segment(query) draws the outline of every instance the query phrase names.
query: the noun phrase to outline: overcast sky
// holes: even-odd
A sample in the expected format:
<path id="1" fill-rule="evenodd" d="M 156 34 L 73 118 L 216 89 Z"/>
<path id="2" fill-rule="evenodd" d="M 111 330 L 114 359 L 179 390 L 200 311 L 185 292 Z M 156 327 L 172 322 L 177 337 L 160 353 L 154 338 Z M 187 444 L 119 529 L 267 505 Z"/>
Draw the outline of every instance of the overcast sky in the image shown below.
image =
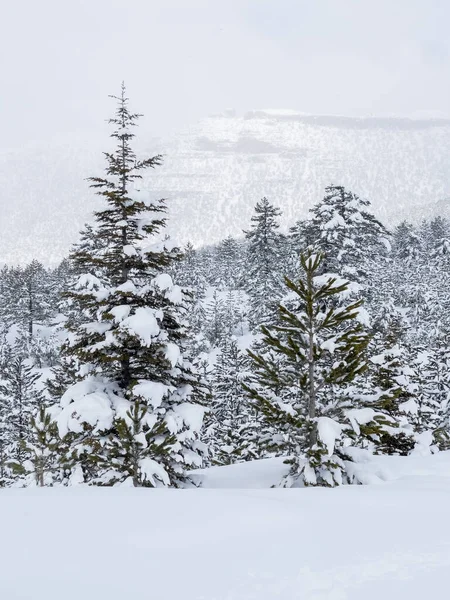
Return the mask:
<path id="1" fill-rule="evenodd" d="M 407 115 L 420 111 L 437 111 L 450 115 L 450 46 L 448 32 L 450 17 L 450 0 L 41 0 L 3 1 L 1 6 L 0 65 L 0 147 L 16 146 L 28 141 L 49 139 L 57 135 L 90 131 L 99 134 L 112 106 L 106 95 L 117 93 L 122 79 L 126 81 L 133 108 L 145 113 L 146 127 L 163 136 L 204 116 L 232 107 L 240 111 L 253 108 L 293 108 L 304 112 L 361 115 L 393 113 Z"/>

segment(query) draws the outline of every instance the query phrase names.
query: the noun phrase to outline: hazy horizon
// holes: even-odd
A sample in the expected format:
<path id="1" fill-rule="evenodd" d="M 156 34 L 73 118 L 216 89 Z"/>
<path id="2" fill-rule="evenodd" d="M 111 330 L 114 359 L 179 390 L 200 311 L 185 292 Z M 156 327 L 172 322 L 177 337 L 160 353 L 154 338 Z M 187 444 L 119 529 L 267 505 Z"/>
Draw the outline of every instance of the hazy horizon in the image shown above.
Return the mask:
<path id="1" fill-rule="evenodd" d="M 313 4 L 299 0 L 232 0 L 224 4 L 207 0 L 167 0 L 161 4 L 153 1 L 131 0 L 125 5 L 117 0 L 74 0 L 70 4 L 44 0 L 37 4 L 30 1 L 4 6 L 4 32 L 0 41 L 2 76 L 0 83 L 1 149 L 77 134 L 103 135 L 112 107 L 108 94 L 116 94 L 124 79 L 134 109 L 144 113 L 143 129 L 162 138 L 207 116 L 233 107 L 240 113 L 253 109 L 291 109 L 306 113 L 357 116 L 450 116 L 450 46 L 445 28 L 450 16 L 450 6 L 440 0 L 403 0 L 391 1 L 319 0 Z"/>

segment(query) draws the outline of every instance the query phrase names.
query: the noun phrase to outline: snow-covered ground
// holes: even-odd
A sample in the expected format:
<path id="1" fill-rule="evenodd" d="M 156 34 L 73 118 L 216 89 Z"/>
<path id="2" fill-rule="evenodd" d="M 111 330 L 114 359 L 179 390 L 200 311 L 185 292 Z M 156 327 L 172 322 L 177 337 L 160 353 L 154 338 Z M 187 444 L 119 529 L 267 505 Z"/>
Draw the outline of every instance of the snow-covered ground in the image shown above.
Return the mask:
<path id="1" fill-rule="evenodd" d="M 450 452 L 434 456 L 379 459 L 377 468 L 390 478 L 379 485 L 342 487 L 337 489 L 247 489 L 269 486 L 284 467 L 276 460 L 210 470 L 201 476 L 204 489 L 181 490 L 99 489 L 81 487 L 45 489 L 9 489 L 0 491 L 1 536 L 0 549 L 0 599 L 5 600 L 252 600 L 382 600 L 421 600 L 437 596 L 446 597 L 449 589 L 450 557 Z M 205 489 L 226 486 L 233 489 Z"/>

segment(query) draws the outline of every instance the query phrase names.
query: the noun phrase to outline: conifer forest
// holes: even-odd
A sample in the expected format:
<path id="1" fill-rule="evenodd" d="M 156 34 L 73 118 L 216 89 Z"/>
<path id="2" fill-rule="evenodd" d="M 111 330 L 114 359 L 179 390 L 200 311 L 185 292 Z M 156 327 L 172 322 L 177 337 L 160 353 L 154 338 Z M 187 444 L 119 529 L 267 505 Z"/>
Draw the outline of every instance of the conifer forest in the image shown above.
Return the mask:
<path id="1" fill-rule="evenodd" d="M 371 480 L 364 467 L 368 455 L 408 456 L 421 450 L 433 454 L 450 448 L 450 396 L 449 299 L 450 223 L 438 216 L 414 225 L 405 221 L 391 229 L 374 217 L 370 203 L 339 184 L 329 184 L 307 218 L 293 222 L 288 232 L 280 232 L 279 220 L 282 210 L 275 198 L 257 198 L 250 222 L 240 238 L 227 237 L 217 245 L 195 248 L 190 243 L 181 248 L 164 235 L 169 199 L 150 198 L 138 188 L 143 172 L 160 168 L 163 156 L 137 157 L 133 148 L 140 115 L 132 111 L 123 85 L 110 122 L 111 135 L 103 173 L 94 174 L 88 182 L 93 193 L 100 195 L 104 206 L 93 214 L 70 253 L 55 269 L 46 268 L 36 260 L 25 266 L 3 266 L 0 276 L 0 486 L 68 486 L 79 482 L 105 487 L 127 482 L 136 487 L 179 487 L 195 485 L 195 469 L 281 456 L 288 468 L 275 485 L 285 487 L 361 484 Z"/>

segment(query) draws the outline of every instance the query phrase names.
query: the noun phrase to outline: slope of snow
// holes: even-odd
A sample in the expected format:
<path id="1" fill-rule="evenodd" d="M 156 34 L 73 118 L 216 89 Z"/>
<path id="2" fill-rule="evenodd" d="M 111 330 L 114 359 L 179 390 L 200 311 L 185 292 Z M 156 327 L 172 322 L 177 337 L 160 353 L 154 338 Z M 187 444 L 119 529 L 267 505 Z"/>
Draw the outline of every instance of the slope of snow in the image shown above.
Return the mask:
<path id="1" fill-rule="evenodd" d="M 0 511 L 2 522 L 0 597 L 9 600 L 115 600 L 146 598 L 162 600 L 331 600 L 418 600 L 447 594 L 450 563 L 450 521 L 447 516 L 450 497 L 450 453 L 424 458 L 386 459 L 396 480 L 376 486 L 354 486 L 335 489 L 258 490 L 240 489 L 144 490 L 126 488 L 102 489 L 98 488 L 12 489 L 0 490 Z M 224 469 L 224 477 L 230 479 L 232 470 L 242 471 L 241 465 Z"/>
<path id="2" fill-rule="evenodd" d="M 375 213 L 390 224 L 407 217 L 417 221 L 424 215 L 448 213 L 450 208 L 450 119 L 360 118 L 309 115 L 286 110 L 258 110 L 239 116 L 232 111 L 202 120 L 168 140 L 146 142 L 142 132 L 138 140 L 147 154 L 163 153 L 165 158 L 164 166 L 149 172 L 142 186 L 153 198 L 166 197 L 171 208 L 169 232 L 182 243 L 190 240 L 196 245 L 216 242 L 228 234 L 239 235 L 248 225 L 255 203 L 264 195 L 283 210 L 283 227 L 289 226 L 323 196 L 324 187 L 331 183 L 342 184 L 372 201 Z M 41 146 L 36 145 L 0 154 L 0 229 L 1 249 L 0 262 L 22 262 L 37 258 L 46 263 L 52 263 L 64 256 L 84 223 L 100 202 L 88 187 L 86 177 L 100 174 L 103 167 L 102 151 L 111 149 L 108 140 L 78 139 Z"/>

